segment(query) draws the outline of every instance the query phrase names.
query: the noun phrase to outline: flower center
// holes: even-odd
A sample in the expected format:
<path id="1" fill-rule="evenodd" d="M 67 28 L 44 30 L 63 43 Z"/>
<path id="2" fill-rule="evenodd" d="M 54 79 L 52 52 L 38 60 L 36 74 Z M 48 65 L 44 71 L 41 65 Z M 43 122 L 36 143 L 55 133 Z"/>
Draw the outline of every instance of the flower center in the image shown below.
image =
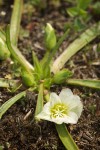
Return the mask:
<path id="1" fill-rule="evenodd" d="M 51 118 L 61 117 L 65 117 L 63 116 L 66 115 L 68 111 L 68 107 L 64 104 L 60 103 L 56 104 L 51 108 Z"/>

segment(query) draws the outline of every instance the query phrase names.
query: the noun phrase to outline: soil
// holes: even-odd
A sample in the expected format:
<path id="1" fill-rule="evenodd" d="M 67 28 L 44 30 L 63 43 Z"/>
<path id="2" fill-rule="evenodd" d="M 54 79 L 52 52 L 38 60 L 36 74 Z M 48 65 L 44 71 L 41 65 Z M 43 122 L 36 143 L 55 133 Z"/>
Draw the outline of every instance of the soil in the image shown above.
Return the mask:
<path id="1" fill-rule="evenodd" d="M 27 96 L 12 106 L 6 113 L 0 121 L 0 143 L 4 148 L 4 150 L 65 150 L 65 149 L 58 136 L 54 124 L 50 122 L 44 121 L 39 122 L 41 123 L 36 123 L 34 119 L 34 113 L 37 95 L 37 94 L 33 92 L 27 91 Z M 28 10 L 23 13 L 21 25 L 24 31 L 24 34 L 21 33 L 19 37 L 18 47 L 22 52 L 25 57 L 32 63 L 31 52 L 34 50 L 40 60 L 43 56 L 45 51 L 44 47 L 43 36 L 44 36 L 43 29 L 47 22 L 51 23 L 55 29 L 58 37 L 62 35 L 64 30 L 65 25 L 70 21 L 70 19 L 65 11 L 67 4 L 63 3 L 58 6 L 55 6 L 49 3 L 48 6 L 45 10 L 33 9 L 33 12 L 28 13 Z M 63 87 L 67 87 L 71 89 L 74 93 L 80 96 L 84 106 L 84 109 L 80 118 L 76 125 L 67 125 L 68 129 L 78 146 L 80 150 L 100 150 L 100 101 L 99 103 L 100 97 L 100 91 L 87 88 L 83 87 L 69 86 L 62 85 L 51 88 L 51 91 L 58 92 L 58 94 Z M 100 79 L 100 46 L 98 52 L 96 51 L 100 38 L 97 38 L 81 51 L 72 58 L 65 66 L 67 68 L 71 70 L 74 74 L 74 78 L 85 79 Z M 11 13 L 11 9 L 9 5 L 4 5 L 0 11 L 0 21 L 1 26 L 5 26 L 10 20 Z M 11 93 L 6 89 L 0 88 L 0 106 L 7 100 L 15 95 L 19 92 L 24 89 L 20 89 L 15 93 Z M 56 57 L 66 48 L 68 44 L 76 38 L 80 33 L 72 30 L 69 37 L 64 41 L 57 54 Z M 0 62 L 0 77 L 4 77 L 7 75 L 11 74 L 10 68 L 7 60 L 4 62 Z M 94 19 L 92 15 L 92 21 L 87 25 L 91 26 L 92 23 L 95 22 L 95 17 Z M 3 11 L 7 12 L 5 16 L 2 16 L 1 13 Z M 25 116 L 29 113 L 28 117 Z"/>

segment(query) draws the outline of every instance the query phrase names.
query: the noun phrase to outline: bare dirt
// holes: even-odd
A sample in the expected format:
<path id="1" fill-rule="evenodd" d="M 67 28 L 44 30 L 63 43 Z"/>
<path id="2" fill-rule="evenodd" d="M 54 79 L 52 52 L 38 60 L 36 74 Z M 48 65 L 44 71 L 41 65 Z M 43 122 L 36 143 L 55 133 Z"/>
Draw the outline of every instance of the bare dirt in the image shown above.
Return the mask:
<path id="1" fill-rule="evenodd" d="M 23 99 L 22 99 L 11 107 L 3 117 L 0 121 L 0 145 L 4 146 L 4 150 L 65 150 L 65 149 L 58 136 L 54 124 L 50 122 L 45 121 L 38 123 L 35 122 L 34 117 L 34 113 L 37 95 L 33 92 L 27 91 L 27 96 Z M 80 96 L 84 106 L 84 109 L 81 117 L 76 125 L 67 125 L 68 129 L 72 136 L 75 141 L 81 150 L 99 150 L 100 148 L 100 91 L 82 87 L 70 86 L 60 85 L 62 86 L 54 86 L 51 90 L 59 93 L 62 87 L 68 87 L 72 89 L 72 91 Z M 43 36 L 43 28 L 47 22 L 51 23 L 55 29 L 58 36 L 62 35 L 65 24 L 67 24 L 69 20 L 68 15 L 64 13 L 65 8 L 64 3 L 58 7 L 53 6 L 48 4 L 49 8 L 44 11 L 36 10 L 30 14 L 28 12 L 24 12 L 21 25 L 25 31 L 27 30 L 29 34 L 23 34 L 23 36 L 20 35 L 19 40 L 19 48 L 28 60 L 32 63 L 31 52 L 34 50 L 40 59 L 43 57 L 45 51 L 44 47 Z M 87 79 L 100 79 L 100 45 L 97 53 L 96 48 L 100 40 L 100 38 L 98 38 L 73 57 L 66 65 L 65 67 L 70 69 L 74 74 L 74 78 Z M 11 13 L 11 9 L 5 4 L 0 11 L 5 11 L 7 16 L 0 16 L 0 21 L 2 26 L 9 23 Z M 12 93 L 5 89 L 0 88 L 0 105 L 10 98 L 16 94 Z M 56 56 L 57 57 L 67 46 L 79 33 L 73 31 L 73 36 L 70 35 L 63 43 Z M 8 62 L 0 62 L 0 77 L 4 77 L 10 73 Z M 31 111 L 29 117 L 25 119 L 26 114 Z M 95 18 L 91 21 L 95 23 Z M 21 92 L 24 89 L 20 89 Z M 90 23 L 90 27 L 92 23 Z"/>

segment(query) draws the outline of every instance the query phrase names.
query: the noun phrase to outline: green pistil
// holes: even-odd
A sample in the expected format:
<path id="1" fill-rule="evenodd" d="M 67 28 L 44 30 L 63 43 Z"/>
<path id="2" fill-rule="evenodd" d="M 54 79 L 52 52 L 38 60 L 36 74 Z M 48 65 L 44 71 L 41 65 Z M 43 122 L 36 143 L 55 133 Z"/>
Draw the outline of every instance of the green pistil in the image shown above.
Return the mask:
<path id="1" fill-rule="evenodd" d="M 51 118 L 61 117 L 65 117 L 63 116 L 66 115 L 68 111 L 68 107 L 64 104 L 58 103 L 59 104 L 55 104 L 51 109 Z"/>

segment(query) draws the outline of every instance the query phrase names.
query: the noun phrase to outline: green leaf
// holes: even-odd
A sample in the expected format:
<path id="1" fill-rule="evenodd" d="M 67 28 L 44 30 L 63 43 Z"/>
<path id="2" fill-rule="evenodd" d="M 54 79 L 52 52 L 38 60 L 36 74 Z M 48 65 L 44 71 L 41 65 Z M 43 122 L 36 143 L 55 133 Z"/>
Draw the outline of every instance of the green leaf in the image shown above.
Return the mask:
<path id="1" fill-rule="evenodd" d="M 80 16 L 84 16 L 84 18 L 87 14 L 87 12 L 85 10 L 81 9 L 79 9 L 79 14 Z"/>
<path id="2" fill-rule="evenodd" d="M 32 56 L 34 64 L 34 72 L 37 73 L 37 74 L 39 77 L 41 79 L 43 71 L 40 63 L 35 53 L 33 52 L 32 51 Z"/>
<path id="3" fill-rule="evenodd" d="M 10 57 L 10 51 L 8 49 L 6 42 L 5 36 L 2 30 L 0 30 L 0 60 L 4 60 Z"/>
<path id="4" fill-rule="evenodd" d="M 100 1 L 98 1 L 94 3 L 95 4 L 91 6 L 91 8 L 93 12 L 94 15 L 100 15 Z"/>
<path id="5" fill-rule="evenodd" d="M 26 91 L 22 92 L 13 97 L 4 103 L 0 108 L 0 120 L 2 117 L 9 108 L 16 102 L 26 95 Z"/>
<path id="6" fill-rule="evenodd" d="M 74 25 L 75 31 L 81 31 L 86 28 L 85 23 L 84 25 L 80 18 L 76 18 L 74 22 Z"/>
<path id="7" fill-rule="evenodd" d="M 77 7 L 72 7 L 67 9 L 67 14 L 68 12 L 69 16 L 74 17 L 78 15 L 78 11 Z"/>
<path id="8" fill-rule="evenodd" d="M 42 111 L 43 107 L 43 84 L 40 84 L 39 92 L 36 106 L 35 115 L 36 116 L 37 115 Z"/>
<path id="9" fill-rule="evenodd" d="M 50 67 L 50 65 L 48 64 L 45 66 L 43 66 L 43 79 L 48 78 L 51 76 Z"/>
<path id="10" fill-rule="evenodd" d="M 92 1 L 93 0 L 77 0 L 77 2 L 78 8 L 85 9 L 87 8 Z"/>
<path id="11" fill-rule="evenodd" d="M 10 52 L 14 59 L 18 61 L 18 62 L 21 66 L 22 67 L 27 71 L 27 72 L 32 73 L 34 70 L 33 66 L 29 63 L 21 53 L 18 48 L 13 45 L 12 44 L 10 40 L 10 33 L 9 26 L 7 26 L 6 31 L 6 35 L 7 45 Z"/>
<path id="12" fill-rule="evenodd" d="M 48 78 L 44 79 L 44 80 L 43 84 L 45 88 L 50 89 L 50 87 L 52 83 L 52 78 Z"/>
<path id="13" fill-rule="evenodd" d="M 46 78 L 48 78 L 50 75 L 50 65 L 51 61 L 49 57 L 50 56 L 50 52 L 48 50 L 45 54 L 45 55 L 40 63 L 41 63 L 42 70 L 43 76 L 42 74 L 44 80 L 45 77 Z"/>
<path id="14" fill-rule="evenodd" d="M 1 29 L 0 30 L 0 36 L 5 43 L 6 41 L 6 36 L 5 32 Z"/>
<path id="15" fill-rule="evenodd" d="M 4 150 L 4 146 L 1 146 L 0 144 L 0 150 Z"/>
<path id="16" fill-rule="evenodd" d="M 87 14 L 88 13 L 84 10 L 80 8 L 79 9 L 76 7 L 72 7 L 67 9 L 67 13 L 72 17 L 81 16 L 86 16 Z"/>
<path id="17" fill-rule="evenodd" d="M 36 6 L 39 10 L 44 10 L 47 6 L 47 1 L 43 0 L 29 0 L 29 3 Z"/>
<path id="18" fill-rule="evenodd" d="M 98 23 L 94 25 L 90 28 L 88 29 L 83 33 L 78 37 L 80 38 L 78 38 L 69 45 L 64 51 L 54 62 L 51 69 L 53 73 L 57 73 L 60 69 L 62 69 L 65 63 L 75 54 L 87 44 L 94 39 L 99 35 L 100 35 L 100 22 L 98 22 Z"/>
<path id="19" fill-rule="evenodd" d="M 79 150 L 77 146 L 69 133 L 67 129 L 65 124 L 61 124 L 61 125 L 56 124 L 56 129 L 58 133 L 60 139 L 67 150 Z"/>
<path id="20" fill-rule="evenodd" d="M 14 3 L 13 12 L 12 13 L 10 25 L 10 30 L 11 40 L 12 44 L 16 46 L 17 44 L 18 38 L 20 27 L 21 18 L 22 14 L 23 0 L 15 0 Z"/>
<path id="21" fill-rule="evenodd" d="M 92 80 L 88 79 L 69 79 L 65 82 L 68 84 L 72 85 L 76 85 L 88 87 L 98 89 L 100 90 L 100 80 L 94 80 L 90 79 Z"/>

